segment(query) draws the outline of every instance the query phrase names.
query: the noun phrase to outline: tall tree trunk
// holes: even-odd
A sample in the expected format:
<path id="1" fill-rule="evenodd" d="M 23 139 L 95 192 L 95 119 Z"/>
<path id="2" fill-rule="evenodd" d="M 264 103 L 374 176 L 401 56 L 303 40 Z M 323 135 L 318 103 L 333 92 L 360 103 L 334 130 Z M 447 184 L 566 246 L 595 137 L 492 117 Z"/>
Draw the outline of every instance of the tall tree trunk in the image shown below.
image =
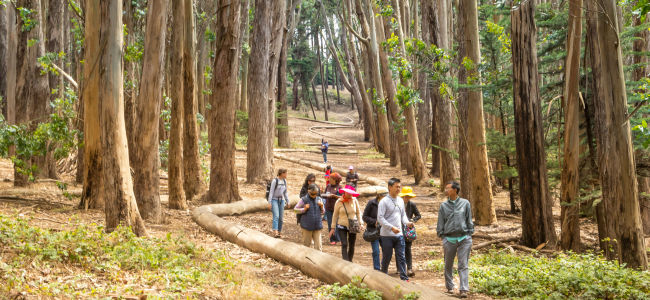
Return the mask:
<path id="1" fill-rule="evenodd" d="M 134 190 L 139 210 L 143 219 L 159 224 L 162 220 L 162 212 L 160 200 L 159 176 L 159 140 L 158 125 L 160 113 L 160 103 L 162 99 L 163 82 L 168 0 L 163 0 L 148 2 L 143 61 L 143 67 L 138 96 L 135 109 L 136 115 L 136 125 L 140 137 L 134 144 L 135 149 L 131 151 L 136 156 L 132 159 L 134 174 Z"/>
<path id="2" fill-rule="evenodd" d="M 83 102 L 83 136 L 84 140 L 83 153 L 83 186 L 79 208 L 103 209 L 105 205 L 105 200 L 103 184 L 103 176 L 102 129 L 100 122 L 100 70 L 100 53 L 103 47 L 100 46 L 100 22 L 90 22 L 85 25 L 84 48 L 84 59 L 85 63 L 83 69 L 83 86 L 81 98 Z M 86 0 L 85 20 L 100 20 L 100 10 L 98 1 Z"/>
<path id="3" fill-rule="evenodd" d="M 183 166 L 183 183 L 186 199 L 189 201 L 204 191 L 205 189 L 201 175 L 201 165 L 199 151 L 199 132 L 197 120 L 198 105 L 197 102 L 197 93 L 195 81 L 196 67 L 193 7 L 193 0 L 183 0 L 185 11 L 184 28 L 185 32 L 184 36 L 183 59 L 183 124 Z"/>
<path id="4" fill-rule="evenodd" d="M 278 101 L 280 101 L 280 112 L 277 117 L 278 129 L 278 145 L 282 148 L 290 148 L 291 145 L 289 136 L 288 109 L 288 100 L 286 95 L 287 81 L 287 53 L 289 49 L 289 44 L 295 28 L 300 17 L 300 10 L 297 15 L 295 12 L 296 8 L 301 1 L 299 0 L 292 0 L 288 8 L 287 27 L 283 32 L 282 44 L 280 58 L 280 64 L 278 74 Z M 297 85 L 294 84 L 294 98 L 297 91 Z"/>
<path id="5" fill-rule="evenodd" d="M 591 13 L 595 20 L 589 37 L 594 40 L 593 55 L 594 59 L 592 68 L 596 82 L 598 97 L 594 102 L 597 121 L 598 162 L 602 191 L 602 200 L 600 204 L 606 213 L 604 226 L 599 228 L 599 239 L 610 241 L 609 248 L 614 251 L 603 249 L 610 260 L 615 258 L 633 268 L 647 269 L 647 264 L 638 198 L 637 184 L 629 123 L 627 116 L 627 98 L 624 79 L 621 49 L 618 42 L 612 41 L 619 41 L 619 24 L 618 19 L 615 0 L 590 0 Z"/>
<path id="6" fill-rule="evenodd" d="M 266 149 L 269 160 L 269 165 L 272 171 L 273 161 L 273 150 L 275 142 L 276 132 L 276 126 L 277 94 L 278 83 L 277 79 L 279 68 L 284 29 L 286 25 L 286 1 L 275 1 L 271 7 L 272 23 L 270 34 L 270 47 L 268 87 L 267 94 L 268 104 L 268 131 Z"/>
<path id="7" fill-rule="evenodd" d="M 242 37 L 243 43 L 248 47 L 242 47 L 241 54 L 241 72 L 240 103 L 239 110 L 244 112 L 248 112 L 248 78 L 250 50 L 249 35 L 249 18 L 250 0 L 242 0 L 241 5 L 241 11 L 240 11 L 242 20 L 241 21 L 243 25 L 241 35 L 242 33 L 243 39 Z"/>
<path id="8" fill-rule="evenodd" d="M 128 148 L 130 160 L 130 164 L 133 164 L 134 155 L 133 150 L 135 149 L 134 145 L 136 137 L 135 131 L 135 102 L 137 98 L 136 79 L 136 74 L 137 62 L 135 58 L 131 58 L 130 60 L 125 60 L 125 74 L 127 84 L 124 90 L 124 99 L 125 103 L 124 108 L 124 114 L 126 130 L 127 134 Z M 123 0 L 124 13 L 123 16 L 124 25 L 127 33 L 123 51 L 126 52 L 126 47 L 133 46 L 137 43 L 137 31 L 140 31 L 136 24 L 134 16 L 135 13 L 134 2 L 129 0 Z"/>
<path id="9" fill-rule="evenodd" d="M 91 19 L 97 20 L 100 25 L 99 35 L 100 39 L 100 45 L 106 45 L 105 48 L 96 48 L 101 52 L 92 56 L 99 56 L 98 68 L 94 70 L 99 78 L 99 100 L 101 127 L 102 154 L 105 159 L 102 161 L 103 165 L 104 192 L 107 200 L 105 208 L 106 218 L 106 230 L 111 231 L 122 225 L 130 227 L 137 236 L 146 236 L 147 232 L 143 221 L 140 216 L 134 194 L 132 180 L 129 168 L 126 131 L 124 120 L 122 54 L 123 31 L 122 26 L 122 0 L 107 0 L 99 4 L 88 1 L 87 9 L 91 10 L 99 8 L 99 19 Z M 85 25 L 89 26 L 91 21 Z"/>
<path id="10" fill-rule="evenodd" d="M 483 110 L 483 101 L 480 89 L 472 88 L 463 88 L 460 92 L 460 100 L 467 108 L 467 117 L 459 120 L 466 132 L 459 139 L 466 139 L 468 160 L 470 169 L 471 182 L 469 187 L 472 203 L 476 210 L 475 222 L 480 225 L 488 225 L 496 222 L 496 216 L 491 188 L 488 165 Z M 463 84 L 470 84 L 475 85 L 480 84 L 480 76 L 478 69 L 480 62 L 480 54 L 478 30 L 478 23 L 477 4 L 475 0 L 459 0 L 459 17 L 458 22 L 461 35 L 459 42 L 459 57 L 471 60 L 470 68 L 460 67 L 459 82 Z"/>
<path id="11" fill-rule="evenodd" d="M 4 10 L 6 19 L 7 29 L 7 50 L 6 55 L 0 58 L 6 62 L 6 73 L 2 73 L 6 81 L 6 98 L 4 98 L 7 109 L 6 121 L 10 124 L 15 124 L 16 118 L 16 93 L 17 57 L 17 33 L 15 8 L 9 3 Z"/>
<path id="12" fill-rule="evenodd" d="M 182 0 L 172 1 L 173 20 L 172 33 L 172 47 L 170 57 L 171 102 L 171 125 L 169 139 L 168 167 L 169 207 L 173 209 L 178 209 L 185 210 L 187 207 L 187 201 L 184 190 L 183 177 L 183 130 L 184 124 L 183 120 L 184 114 L 184 81 L 183 70 L 185 66 L 183 62 L 183 56 L 185 44 L 185 6 Z"/>
<path id="13" fill-rule="evenodd" d="M 650 235 L 650 178 L 646 177 L 638 176 L 639 197 L 641 216 L 644 233 L 646 237 Z"/>
<path id="14" fill-rule="evenodd" d="M 37 59 L 45 54 L 45 41 L 43 31 L 44 20 L 42 16 L 41 0 L 25 1 L 18 1 L 17 7 L 22 7 L 30 11 L 27 16 L 18 18 L 18 35 L 16 67 L 18 71 L 16 78 L 16 123 L 21 124 L 27 124 L 30 131 L 35 130 L 39 123 L 47 122 L 49 118 L 49 100 L 50 92 L 47 75 L 41 73 L 41 67 Z M 33 165 L 37 167 L 36 177 L 46 177 L 49 173 L 49 165 L 44 156 L 35 156 L 31 157 L 18 157 L 25 162 L 26 167 Z M 25 175 L 15 173 L 14 185 L 23 186 L 29 184 Z M 25 19 L 31 19 L 32 25 L 23 23 Z M 32 41 L 36 41 L 35 45 L 28 45 Z"/>
<path id="15" fill-rule="evenodd" d="M 264 0 L 255 0 L 255 7 L 254 24 L 251 43 L 250 63 L 248 77 L 248 94 L 249 128 L 247 144 L 247 160 L 246 175 L 248 183 L 257 183 L 272 177 L 272 162 L 268 148 L 268 135 L 273 135 L 269 124 L 269 100 L 271 93 L 269 93 L 271 27 L 273 23 L 271 15 L 272 9 L 271 4 Z"/>
<path id="16" fill-rule="evenodd" d="M 580 49 L 582 30 L 581 16 L 582 10 L 582 0 L 570 0 L 569 5 L 569 25 L 567 37 L 567 54 L 565 66 L 565 79 L 564 94 L 565 108 L 563 166 L 561 180 L 561 245 L 562 249 L 577 252 L 581 251 L 579 219 L 580 203 L 578 198 L 579 186 L 579 164 L 580 144 L 579 127 L 580 123 L 579 90 L 579 84 L 580 76 L 579 71 Z"/>
<path id="17" fill-rule="evenodd" d="M 521 195 L 526 195 L 521 199 L 522 211 L 522 244 L 533 248 L 543 243 L 547 243 L 554 247 L 557 239 L 553 223 L 552 206 L 552 200 L 549 193 L 542 119 L 541 114 L 541 101 L 539 93 L 539 75 L 537 67 L 536 43 L 535 6 L 534 1 L 526 1 L 520 3 L 518 8 L 514 8 L 511 13 L 512 33 L 513 89 L 517 162 Z"/>
<path id="18" fill-rule="evenodd" d="M 235 126 L 236 96 L 231 92 L 237 89 L 237 77 L 239 69 L 239 61 L 240 5 L 238 0 L 222 0 L 217 11 L 217 24 L 215 31 L 217 39 L 216 44 L 212 86 L 213 94 L 209 97 L 212 108 L 209 112 L 209 116 L 213 125 L 209 128 L 209 136 L 211 148 L 210 186 L 207 194 L 209 203 L 226 203 L 240 200 L 235 162 Z"/>
<path id="19" fill-rule="evenodd" d="M 326 79 L 324 76 L 322 57 L 324 54 L 321 50 L 320 33 L 319 35 L 320 28 L 315 29 L 315 34 L 314 38 L 316 46 L 317 54 L 317 61 L 318 65 L 319 75 L 321 86 L 321 92 L 323 104 L 324 113 L 325 121 L 328 121 L 328 109 L 327 94 L 326 90 L 327 86 L 326 83 Z"/>
<path id="20" fill-rule="evenodd" d="M 10 4 L 0 5 L 0 74 L 4 74 L 0 79 L 0 99 L 3 101 L 0 104 L 2 107 L 2 113 L 6 121 L 7 118 L 7 105 L 6 101 L 7 97 L 7 83 L 8 63 L 9 59 L 8 52 L 8 39 L 9 31 L 8 16 L 8 11 L 14 9 L 9 7 Z"/>
<path id="21" fill-rule="evenodd" d="M 64 51 L 64 47 L 63 17 L 65 4 L 63 0 L 49 0 L 49 4 L 47 10 L 47 34 L 46 51 L 59 54 Z M 49 87 L 52 91 L 50 93 L 50 101 L 52 102 L 59 97 L 63 97 L 65 88 L 63 82 L 63 78 L 62 74 L 56 75 L 50 72 L 48 76 Z M 48 164 L 48 172 L 47 177 L 57 179 L 59 177 L 57 173 L 56 161 L 54 158 L 54 154 L 52 151 L 48 151 L 46 155 L 46 164 Z M 61 64 L 62 68 L 66 66 Z"/>

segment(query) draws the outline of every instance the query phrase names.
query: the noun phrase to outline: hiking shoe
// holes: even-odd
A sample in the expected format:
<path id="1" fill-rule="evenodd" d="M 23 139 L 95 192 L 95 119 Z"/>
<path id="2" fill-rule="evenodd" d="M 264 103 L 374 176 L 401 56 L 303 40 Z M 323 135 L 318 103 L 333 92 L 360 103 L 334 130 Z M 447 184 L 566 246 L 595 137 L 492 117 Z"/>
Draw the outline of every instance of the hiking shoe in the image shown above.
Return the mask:
<path id="1" fill-rule="evenodd" d="M 414 277 L 415 275 L 415 274 L 410 268 L 407 272 L 407 275 L 410 277 Z"/>
<path id="2" fill-rule="evenodd" d="M 460 291 L 459 296 L 461 298 L 467 298 L 468 296 L 468 295 L 467 291 Z"/>
<path id="3" fill-rule="evenodd" d="M 453 294 L 453 290 L 452 289 L 448 289 L 447 292 L 449 294 Z"/>
<path id="4" fill-rule="evenodd" d="M 336 242 L 332 241 L 331 243 L 330 241 L 330 245 L 336 245 Z"/>

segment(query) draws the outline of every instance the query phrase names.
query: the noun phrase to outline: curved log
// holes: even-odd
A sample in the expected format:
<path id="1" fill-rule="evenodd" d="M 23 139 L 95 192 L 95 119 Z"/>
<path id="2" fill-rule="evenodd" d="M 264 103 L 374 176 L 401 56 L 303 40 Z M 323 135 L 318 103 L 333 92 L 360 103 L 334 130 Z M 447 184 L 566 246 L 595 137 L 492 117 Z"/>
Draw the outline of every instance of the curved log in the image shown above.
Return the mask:
<path id="1" fill-rule="evenodd" d="M 258 253 L 262 253 L 280 262 L 290 265 L 308 275 L 330 284 L 338 282 L 344 284 L 350 283 L 353 277 L 359 277 L 371 289 L 381 292 L 384 299 L 398 299 L 407 294 L 414 292 L 420 294 L 420 299 L 453 299 L 453 298 L 427 287 L 402 281 L 370 268 L 361 266 L 308 247 L 279 239 L 274 238 L 262 233 L 225 220 L 218 216 L 232 213 L 232 208 L 235 203 L 230 204 L 215 204 L 198 207 L 193 210 L 192 217 L 194 221 L 206 230 L 219 236 L 223 239 Z"/>
<path id="2" fill-rule="evenodd" d="M 318 153 L 322 153 L 321 150 L 317 149 L 273 149 L 274 152 L 284 153 L 285 152 L 301 152 Z M 328 154 L 358 154 L 358 150 L 334 150 L 332 151 L 328 151 Z"/>
<path id="3" fill-rule="evenodd" d="M 325 168 L 326 164 L 317 162 L 303 160 L 290 157 L 284 155 L 279 153 L 274 153 L 274 157 L 276 158 L 285 160 L 321 171 Z M 379 186 L 385 186 L 387 185 L 386 181 L 376 178 L 359 174 L 359 180 L 365 181 L 371 184 Z M 333 171 L 342 174 L 340 175 L 344 175 L 347 173 L 347 169 L 337 167 L 333 167 Z"/>

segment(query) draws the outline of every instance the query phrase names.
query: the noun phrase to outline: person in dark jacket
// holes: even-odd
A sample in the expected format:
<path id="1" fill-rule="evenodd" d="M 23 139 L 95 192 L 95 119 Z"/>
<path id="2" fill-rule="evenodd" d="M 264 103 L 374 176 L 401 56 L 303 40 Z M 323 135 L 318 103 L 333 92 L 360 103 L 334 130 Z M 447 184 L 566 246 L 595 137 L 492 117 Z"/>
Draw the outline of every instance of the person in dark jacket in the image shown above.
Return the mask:
<path id="1" fill-rule="evenodd" d="M 403 200 L 405 204 L 405 209 L 406 215 L 411 223 L 416 223 L 420 218 L 421 220 L 421 215 L 415 203 L 411 199 L 417 196 L 413 193 L 413 189 L 409 186 L 405 186 L 399 195 Z M 407 275 L 411 277 L 415 275 L 412 269 L 412 250 L 411 252 L 412 245 L 412 241 L 406 240 L 405 243 L 405 256 L 407 267 Z"/>
<path id="2" fill-rule="evenodd" d="M 308 189 L 311 184 L 315 184 L 316 178 L 316 176 L 312 173 L 311 173 L 307 175 L 307 176 L 300 191 L 299 197 L 302 198 L 308 194 Z M 320 196 L 320 188 L 318 188 L 318 193 Z"/>
<path id="3" fill-rule="evenodd" d="M 444 270 L 445 280 L 445 285 L 449 293 L 452 293 L 454 288 L 453 275 L 453 267 L 454 259 L 457 255 L 458 261 L 458 272 L 460 281 L 459 294 L 460 298 L 467 298 L 469 290 L 469 286 L 468 282 L 469 276 L 468 262 L 472 244 L 472 235 L 474 232 L 474 225 L 472 221 L 471 205 L 468 200 L 458 196 L 460 189 L 460 184 L 454 181 L 450 183 L 445 187 L 445 191 L 448 197 L 446 201 L 441 204 L 438 212 L 437 235 L 443 239 L 444 260 L 445 264 Z"/>
<path id="4" fill-rule="evenodd" d="M 329 144 L 326 139 L 322 139 L 321 144 L 321 150 L 323 155 L 324 163 L 327 163 L 327 154 L 328 152 Z"/>
<path id="5" fill-rule="evenodd" d="M 346 185 L 352 186 L 355 190 L 357 189 L 357 185 L 359 178 L 359 177 L 353 166 L 349 166 L 349 171 L 346 175 Z"/>
<path id="6" fill-rule="evenodd" d="M 298 203 L 294 208 L 297 214 L 301 215 L 300 221 L 300 225 L 303 235 L 303 245 L 310 247 L 313 241 L 315 250 L 316 249 L 322 252 L 321 231 L 323 227 L 321 218 L 324 211 L 324 205 L 322 199 L 318 196 L 319 192 L 319 189 L 317 185 L 312 183 L 308 187 L 308 194 L 301 198 Z"/>
<path id="7" fill-rule="evenodd" d="M 321 196 L 325 201 L 325 213 L 327 217 L 328 227 L 328 232 L 332 230 L 332 219 L 334 212 L 334 208 L 336 201 L 341 197 L 340 190 L 340 183 L 342 179 L 341 175 L 336 172 L 331 174 L 328 178 L 328 183 L 323 194 Z M 335 234 L 330 237 L 330 244 L 333 245 L 340 241 L 337 231 Z"/>
<path id="8" fill-rule="evenodd" d="M 378 203 L 384 196 L 383 194 L 379 194 L 376 198 L 371 200 L 367 203 L 363 213 L 362 219 L 366 224 L 368 230 L 375 230 L 377 227 L 377 219 Z M 373 262 L 373 267 L 376 271 L 381 269 L 380 261 L 381 263 L 380 248 L 380 243 L 379 238 L 371 243 Z"/>

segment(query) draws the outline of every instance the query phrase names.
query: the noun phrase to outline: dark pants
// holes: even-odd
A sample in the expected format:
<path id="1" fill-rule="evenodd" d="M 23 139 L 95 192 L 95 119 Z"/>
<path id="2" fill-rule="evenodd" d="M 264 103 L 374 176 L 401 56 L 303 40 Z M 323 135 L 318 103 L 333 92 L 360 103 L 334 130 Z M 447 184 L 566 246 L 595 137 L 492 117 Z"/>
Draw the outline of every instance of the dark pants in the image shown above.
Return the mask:
<path id="1" fill-rule="evenodd" d="M 406 262 L 407 270 L 412 270 L 412 254 L 411 249 L 412 245 L 412 241 L 405 241 L 405 258 Z"/>
<path id="2" fill-rule="evenodd" d="M 328 234 L 330 230 L 331 232 L 332 227 L 332 223 L 333 211 L 326 211 L 325 214 L 327 218 L 328 230 Z M 335 233 L 330 238 L 330 242 L 337 242 L 341 239 L 339 239 L 338 230 L 335 229 Z M 331 201 L 333 200 L 329 200 L 327 201 Z"/>
<path id="3" fill-rule="evenodd" d="M 347 228 L 339 228 L 338 230 L 339 236 L 341 240 L 341 244 L 342 258 L 345 260 L 352 262 L 354 254 L 356 238 L 357 233 L 350 233 Z"/>
<path id="4" fill-rule="evenodd" d="M 397 268 L 399 273 L 400 279 L 404 280 L 408 280 L 408 277 L 406 273 L 405 254 L 405 241 L 404 236 L 401 235 L 397 237 L 389 236 L 381 236 L 382 255 L 381 270 L 382 272 L 387 273 L 390 262 L 393 254 L 393 250 L 395 251 L 396 261 Z"/>

